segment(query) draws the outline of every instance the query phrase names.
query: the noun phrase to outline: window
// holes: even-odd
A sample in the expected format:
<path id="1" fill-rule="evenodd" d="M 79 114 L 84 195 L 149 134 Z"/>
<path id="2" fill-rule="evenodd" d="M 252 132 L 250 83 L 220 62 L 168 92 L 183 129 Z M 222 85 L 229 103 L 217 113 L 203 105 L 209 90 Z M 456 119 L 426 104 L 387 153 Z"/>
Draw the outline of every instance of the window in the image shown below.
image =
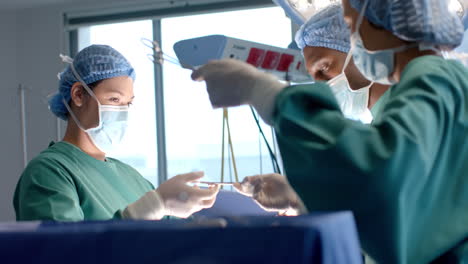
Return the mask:
<path id="1" fill-rule="evenodd" d="M 221 169 L 222 119 L 223 114 L 222 109 L 213 110 L 208 99 L 204 83 L 195 83 L 190 78 L 190 71 L 168 63 L 163 66 L 166 122 L 166 137 L 168 168 L 168 175 L 171 176 L 193 170 L 204 170 L 208 181 L 219 181 Z M 162 19 L 161 23 L 162 43 L 162 50 L 175 57 L 172 47 L 177 41 L 207 35 L 220 34 L 236 38 L 282 47 L 287 47 L 291 40 L 291 24 L 281 8 L 267 8 L 179 17 Z M 273 172 L 269 156 L 263 143 L 260 139 L 258 129 L 253 118 L 249 107 L 229 108 L 231 131 L 238 172 L 240 178 L 261 173 Z M 227 150 L 225 156 L 225 179 L 229 181 L 234 180 L 233 173 L 229 168 Z M 264 124 L 263 129 L 271 142 L 271 129 Z"/>
<path id="2" fill-rule="evenodd" d="M 162 48 L 164 52 L 176 58 L 172 46 L 180 40 L 208 35 L 219 34 L 286 48 L 291 41 L 291 23 L 280 7 L 264 8 L 164 18 L 158 23 L 148 20 L 92 26 L 80 28 L 78 32 L 78 41 L 80 49 L 92 44 L 107 44 L 121 52 L 134 65 L 137 75 L 135 86 L 135 100 L 132 110 L 128 134 L 122 146 L 109 155 L 125 162 L 136 168 L 148 179 L 156 185 L 158 177 L 157 173 L 156 112 L 155 89 L 160 89 L 155 81 L 155 72 L 153 64 L 146 56 L 151 51 L 140 42 L 142 37 L 152 39 L 153 31 L 160 30 Z M 162 68 L 163 82 L 167 163 L 167 176 L 171 177 L 178 174 L 202 169 L 207 176 L 205 180 L 220 181 L 221 162 L 222 110 L 213 110 L 209 102 L 204 83 L 195 83 L 190 78 L 190 71 L 173 64 L 165 63 Z M 231 132 L 240 180 L 245 176 L 263 173 L 273 172 L 271 162 L 266 147 L 261 138 L 249 107 L 229 108 Z M 225 156 L 225 181 L 235 180 L 228 159 L 229 155 L 226 149 Z M 271 143 L 273 134 L 270 127 L 262 124 L 266 136 Z M 152 28 L 158 24 L 161 28 Z"/>

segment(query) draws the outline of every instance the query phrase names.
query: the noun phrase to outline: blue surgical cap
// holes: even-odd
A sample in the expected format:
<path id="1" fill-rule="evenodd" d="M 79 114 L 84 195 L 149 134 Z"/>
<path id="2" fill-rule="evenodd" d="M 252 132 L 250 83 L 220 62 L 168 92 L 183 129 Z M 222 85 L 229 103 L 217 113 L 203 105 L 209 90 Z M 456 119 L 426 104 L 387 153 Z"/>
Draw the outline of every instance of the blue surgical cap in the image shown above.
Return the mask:
<path id="1" fill-rule="evenodd" d="M 391 32 L 402 40 L 444 47 L 453 48 L 457 46 L 461 43 L 463 36 L 463 27 L 460 20 L 455 12 L 449 11 L 449 0 L 369 0 L 364 15 L 370 22 Z M 366 0 L 349 0 L 352 7 L 360 13 Z"/>
<path id="2" fill-rule="evenodd" d="M 98 81 L 120 76 L 128 76 L 135 80 L 135 72 L 132 66 L 123 55 L 111 47 L 104 45 L 92 45 L 80 51 L 73 60 L 73 65 L 77 72 L 84 82 L 88 85 Z M 70 65 L 68 65 L 64 71 L 59 74 L 59 83 L 58 92 L 49 99 L 49 109 L 58 117 L 64 120 L 68 119 L 67 115 L 68 111 L 64 104 L 63 99 L 68 103 L 71 101 L 71 86 L 78 81 L 73 73 Z"/>
<path id="3" fill-rule="evenodd" d="M 304 23 L 296 34 L 295 39 L 298 46 L 301 50 L 306 46 L 317 47 L 322 47 L 332 49 L 346 53 L 348 53 L 350 49 L 350 32 L 344 20 L 342 7 L 338 4 L 333 4 L 317 12 L 314 16 L 312 16 L 305 24 Z"/>

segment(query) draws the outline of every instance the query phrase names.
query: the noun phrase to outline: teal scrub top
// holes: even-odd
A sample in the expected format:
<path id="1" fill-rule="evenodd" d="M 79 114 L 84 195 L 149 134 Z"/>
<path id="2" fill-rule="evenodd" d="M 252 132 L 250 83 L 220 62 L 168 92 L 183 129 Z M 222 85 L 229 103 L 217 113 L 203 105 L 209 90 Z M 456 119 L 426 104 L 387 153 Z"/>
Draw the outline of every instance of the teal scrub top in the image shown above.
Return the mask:
<path id="1" fill-rule="evenodd" d="M 387 89 L 382 95 L 375 103 L 371 109 L 370 110 L 372 114 L 374 121 L 378 117 L 387 101 L 390 95 L 390 89 Z"/>
<path id="2" fill-rule="evenodd" d="M 121 213 L 129 204 L 134 202 L 147 192 L 154 189 L 153 185 L 132 167 L 115 159 L 107 158 L 105 162 L 98 160 L 81 151 L 77 146 L 64 142 L 52 143 L 52 144 L 29 163 L 21 176 L 16 188 L 13 201 L 17 220 L 45 220 L 68 221 L 93 220 L 105 220 L 121 217 Z"/>
<path id="3" fill-rule="evenodd" d="M 403 264 L 428 263 L 458 246 L 458 250 L 467 248 L 459 245 L 468 237 L 468 70 L 459 63 L 434 56 L 424 56 L 412 60 L 405 68 L 399 83 L 391 87 L 389 97 L 377 119 L 370 126 L 344 118 L 332 93 L 325 83 L 293 86 L 287 88 L 278 95 L 275 108 L 274 123 L 287 177 L 292 185 L 304 202 L 309 211 L 324 211 L 351 210 L 355 215 L 362 248 L 379 263 Z M 464 261 L 468 261 L 468 249 L 460 253 Z"/>

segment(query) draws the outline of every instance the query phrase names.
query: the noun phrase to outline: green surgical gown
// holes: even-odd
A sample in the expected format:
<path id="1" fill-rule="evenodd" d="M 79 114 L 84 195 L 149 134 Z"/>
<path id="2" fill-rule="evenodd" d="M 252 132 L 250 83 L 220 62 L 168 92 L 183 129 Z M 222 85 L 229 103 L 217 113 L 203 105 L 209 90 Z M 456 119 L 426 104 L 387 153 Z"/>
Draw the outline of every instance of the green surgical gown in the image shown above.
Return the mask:
<path id="1" fill-rule="evenodd" d="M 389 96 L 390 96 L 390 89 L 387 89 L 382 95 L 375 103 L 371 109 L 370 110 L 372 114 L 374 120 L 377 119 L 387 101 Z"/>
<path id="2" fill-rule="evenodd" d="M 65 142 L 58 142 L 50 146 L 29 163 L 21 176 L 16 188 L 13 201 L 17 220 L 46 220 L 69 221 L 92 220 L 105 220 L 121 217 L 121 211 L 131 203 L 136 201 L 143 195 L 154 188 L 150 182 L 145 179 L 132 167 L 115 159 L 109 158 L 105 161 L 96 160 L 73 145 Z"/>
<path id="3" fill-rule="evenodd" d="M 343 118 L 332 93 L 326 84 L 320 83 L 288 87 L 277 96 L 275 109 L 274 123 L 287 177 L 310 211 L 351 210 L 355 215 L 362 248 L 379 263 L 402 264 L 415 264 L 428 263 L 458 246 L 459 254 L 468 261 L 467 247 L 460 244 L 468 238 L 468 70 L 459 63 L 434 56 L 424 56 L 412 60 L 405 68 L 397 85 L 392 86 L 388 99 L 372 125 L 366 125 Z"/>

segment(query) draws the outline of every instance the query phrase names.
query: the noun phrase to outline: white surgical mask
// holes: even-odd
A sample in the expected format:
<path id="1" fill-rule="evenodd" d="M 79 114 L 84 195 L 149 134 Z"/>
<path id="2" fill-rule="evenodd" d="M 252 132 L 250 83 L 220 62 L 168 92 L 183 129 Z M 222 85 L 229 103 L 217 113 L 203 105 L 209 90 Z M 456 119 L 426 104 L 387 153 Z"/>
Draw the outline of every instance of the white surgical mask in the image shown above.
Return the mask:
<path id="1" fill-rule="evenodd" d="M 129 106 L 101 105 L 97 97 L 82 79 L 76 71 L 73 64 L 73 60 L 67 56 L 62 56 L 63 61 L 70 64 L 73 73 L 83 86 L 86 91 L 98 102 L 99 120 L 98 126 L 91 128 L 84 128 L 76 116 L 75 116 L 67 102 L 63 99 L 65 105 L 74 121 L 75 121 L 78 127 L 88 134 L 94 145 L 103 152 L 106 153 L 110 152 L 113 148 L 121 142 L 128 126 L 128 114 Z"/>
<path id="2" fill-rule="evenodd" d="M 353 120 L 357 120 L 367 124 L 372 122 L 373 117 L 367 106 L 368 106 L 369 96 L 369 90 L 372 85 L 372 83 L 362 88 L 355 90 L 351 89 L 349 82 L 345 73 L 345 70 L 348 65 L 351 58 L 351 53 L 348 53 L 342 72 L 338 75 L 332 79 L 327 82 L 331 89 L 339 105 L 342 112 L 345 117 Z"/>
<path id="3" fill-rule="evenodd" d="M 368 80 L 387 85 L 395 84 L 395 81 L 389 76 L 393 73 L 395 64 L 395 54 L 414 47 L 418 47 L 418 43 L 414 43 L 394 48 L 374 51 L 367 50 L 364 45 L 361 37 L 359 31 L 368 2 L 367 0 L 363 6 L 356 25 L 356 31 L 351 34 L 351 51 L 355 65 L 359 70 Z"/>

